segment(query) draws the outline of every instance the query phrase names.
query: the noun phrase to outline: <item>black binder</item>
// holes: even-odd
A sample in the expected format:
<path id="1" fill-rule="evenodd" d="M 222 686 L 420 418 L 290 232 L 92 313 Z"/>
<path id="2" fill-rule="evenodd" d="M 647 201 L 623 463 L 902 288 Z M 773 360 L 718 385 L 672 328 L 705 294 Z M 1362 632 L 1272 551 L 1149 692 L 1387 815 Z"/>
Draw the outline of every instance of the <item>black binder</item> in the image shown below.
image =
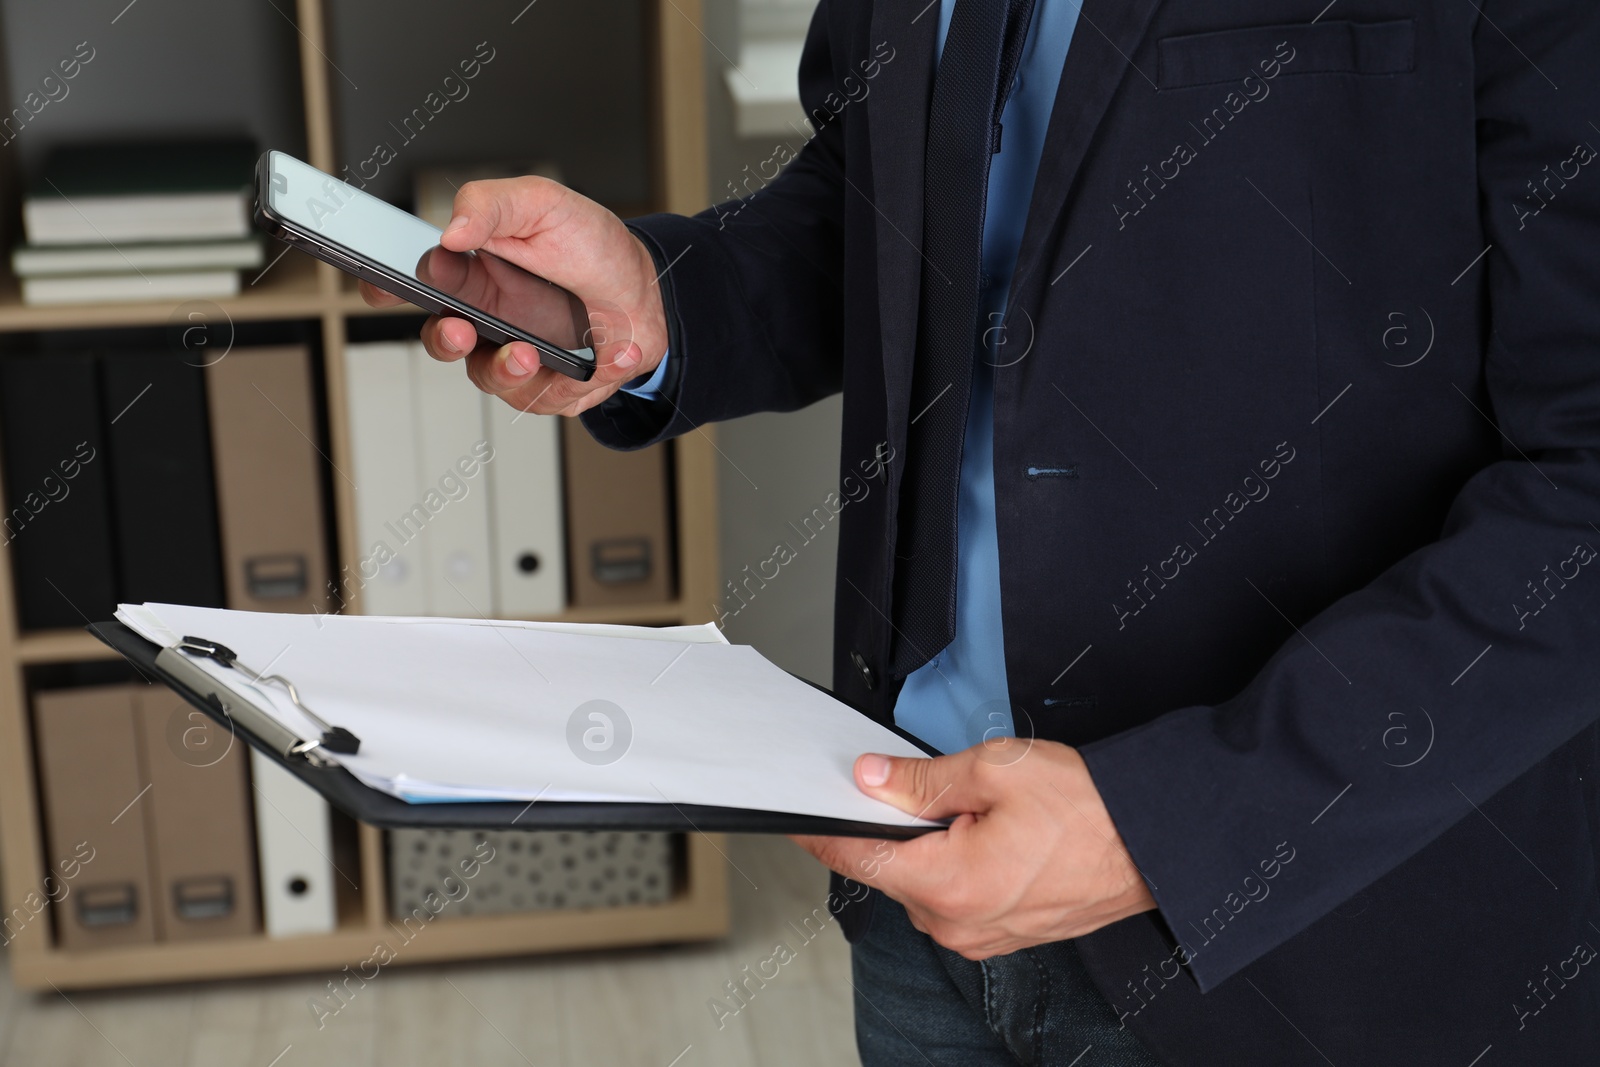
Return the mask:
<path id="1" fill-rule="evenodd" d="M 158 647 L 118 621 L 91 623 L 89 632 L 125 657 L 146 677 L 166 685 L 237 737 L 276 762 L 324 797 L 334 808 L 378 828 L 507 829 L 580 831 L 594 830 L 807 834 L 908 840 L 936 828 L 898 824 L 878 824 L 746 809 L 667 803 L 555 802 L 514 802 L 410 803 L 363 784 L 348 770 L 321 755 L 321 751 L 356 751 L 360 740 L 331 724 L 321 738 L 297 738 L 274 720 L 259 714 L 184 660 L 186 653 Z M 214 654 L 226 662 L 232 655 L 222 646 L 185 637 L 199 654 Z"/>
<path id="2" fill-rule="evenodd" d="M 4 537 L 12 556 L 19 622 L 22 629 L 76 627 L 114 611 L 117 603 L 108 492 L 108 460 L 102 434 L 101 404 L 94 358 L 88 354 L 58 353 L 9 356 L 0 361 L 0 425 L 3 429 L 6 491 Z"/>
<path id="3" fill-rule="evenodd" d="M 168 602 L 220 607 L 225 603 L 203 371 L 179 352 L 114 352 L 103 358 L 104 404 L 111 455 L 112 496 L 116 517 L 121 602 Z"/>

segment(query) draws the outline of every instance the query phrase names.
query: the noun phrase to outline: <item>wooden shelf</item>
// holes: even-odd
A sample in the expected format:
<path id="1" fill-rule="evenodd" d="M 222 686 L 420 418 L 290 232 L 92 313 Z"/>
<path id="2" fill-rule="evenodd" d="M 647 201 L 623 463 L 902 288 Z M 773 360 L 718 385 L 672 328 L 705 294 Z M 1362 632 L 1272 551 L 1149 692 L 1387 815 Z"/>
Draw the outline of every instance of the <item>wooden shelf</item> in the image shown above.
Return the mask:
<path id="1" fill-rule="evenodd" d="M 328 311 L 331 301 L 320 292 L 315 263 L 303 255 L 291 252 L 260 275 L 247 271 L 239 296 L 204 300 L 235 321 L 317 317 Z M 167 323 L 184 301 L 167 300 L 138 303 L 33 306 L 22 304 L 17 279 L 8 273 L 0 277 L 0 332 L 105 327 L 159 325 Z M 268 256 L 277 254 L 269 243 Z"/>
<path id="2" fill-rule="evenodd" d="M 51 630 L 23 633 L 14 640 L 13 655 L 19 664 L 27 665 L 117 658 L 119 654 L 84 630 Z M 695 618 L 682 601 L 601 607 L 574 607 L 553 615 L 517 617 L 508 617 L 508 621 L 568 622 L 581 623 L 616 623 L 640 625 L 673 625 L 707 620 Z"/>
<path id="3" fill-rule="evenodd" d="M 451 917 L 446 913 L 407 940 L 381 915 L 346 921 L 332 934 L 276 939 L 263 936 L 143 945 L 79 952 L 51 948 L 14 955 L 13 976 L 16 986 L 29 989 L 104 987 L 174 981 L 233 978 L 325 970 L 330 972 L 371 959 L 378 943 L 388 943 L 398 964 L 701 940 L 720 936 L 727 931 L 726 878 L 723 859 L 712 839 L 697 834 L 688 839 L 688 885 L 665 904 L 588 909 L 557 909 L 507 914 Z"/>
<path id="4" fill-rule="evenodd" d="M 359 885 L 340 892 L 338 928 L 331 934 L 280 940 L 258 937 L 71 952 L 54 947 L 43 915 L 10 940 L 7 954 L 18 986 L 32 989 L 97 987 L 328 970 L 370 958 L 378 941 L 397 939 L 386 918 L 385 842 L 381 831 L 362 824 L 358 829 Z M 440 919 L 395 953 L 405 963 L 705 939 L 724 935 L 729 925 L 726 864 L 715 837 L 688 836 L 686 879 L 675 899 L 663 905 Z M 24 669 L 34 665 L 112 659 L 117 654 L 80 629 L 17 633 L 11 555 L 0 552 L 0 843 L 4 880 L 0 898 L 16 904 L 38 890 L 47 875 Z M 655 210 L 694 212 L 705 205 L 707 190 L 700 0 L 652 0 L 644 5 L 652 46 L 653 204 L 612 206 L 625 216 Z M 351 317 L 416 310 L 367 308 L 349 278 L 299 253 L 269 243 L 269 267 L 247 279 L 240 296 L 210 301 L 231 321 L 302 319 L 319 321 L 331 463 L 348 470 L 351 456 L 342 355 Z M 718 592 L 716 455 L 711 428 L 676 441 L 673 452 L 679 598 L 671 602 L 570 609 L 544 619 L 660 625 L 711 621 Z M 25 307 L 15 279 L 0 275 L 0 333 L 167 324 L 184 301 L 52 307 Z M 335 173 L 323 0 L 294 0 L 310 163 Z M 337 560 L 358 559 L 353 489 L 336 478 L 333 489 Z"/>
<path id="5" fill-rule="evenodd" d="M 13 655 L 17 662 L 23 665 L 118 658 L 119 654 L 90 634 L 81 630 L 53 630 L 26 634 L 18 637 L 13 646 Z"/>

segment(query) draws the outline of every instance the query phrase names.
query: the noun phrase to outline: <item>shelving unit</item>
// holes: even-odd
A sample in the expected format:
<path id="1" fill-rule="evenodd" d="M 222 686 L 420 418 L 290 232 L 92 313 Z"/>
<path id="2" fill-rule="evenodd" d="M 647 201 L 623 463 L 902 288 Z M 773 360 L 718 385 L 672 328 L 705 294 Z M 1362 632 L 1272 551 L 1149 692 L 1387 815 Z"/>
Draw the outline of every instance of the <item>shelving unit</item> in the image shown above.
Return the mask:
<path id="1" fill-rule="evenodd" d="M 389 937 L 383 832 L 359 825 L 356 862 L 341 885 L 338 928 L 331 934 L 276 940 L 262 936 L 71 952 L 52 945 L 48 912 L 23 925 L 8 945 L 14 980 L 20 988 L 73 988 L 326 970 L 332 972 L 370 956 L 377 941 Z M 667 904 L 461 917 L 433 925 L 397 953 L 399 963 L 510 955 L 632 944 L 680 942 L 719 936 L 728 929 L 727 876 L 719 842 L 704 835 L 688 837 L 683 882 Z M 115 654 L 82 631 L 18 632 L 10 555 L 0 551 L 0 833 L 5 875 L 0 921 L 44 888 L 45 861 L 24 670 L 38 665 L 112 659 Z M 647 89 L 651 113 L 652 201 L 635 208 L 692 212 L 706 199 L 704 88 L 699 0 L 639 0 L 651 66 Z M 345 468 L 351 461 L 342 355 L 350 317 L 373 315 L 340 272 L 290 251 L 247 285 L 238 297 L 209 302 L 215 313 L 235 323 L 278 320 L 319 322 L 332 463 Z M 614 608 L 567 610 L 555 619 L 648 624 L 710 622 L 717 597 L 717 508 L 712 431 L 708 429 L 674 442 L 674 462 L 678 595 L 675 601 Z M 308 161 L 337 173 L 325 0 L 296 0 L 299 59 Z M 14 278 L 0 276 L 0 333 L 161 325 L 168 322 L 179 302 L 61 307 L 24 307 Z M 339 562 L 356 560 L 354 491 L 346 480 L 334 478 L 334 508 Z"/>

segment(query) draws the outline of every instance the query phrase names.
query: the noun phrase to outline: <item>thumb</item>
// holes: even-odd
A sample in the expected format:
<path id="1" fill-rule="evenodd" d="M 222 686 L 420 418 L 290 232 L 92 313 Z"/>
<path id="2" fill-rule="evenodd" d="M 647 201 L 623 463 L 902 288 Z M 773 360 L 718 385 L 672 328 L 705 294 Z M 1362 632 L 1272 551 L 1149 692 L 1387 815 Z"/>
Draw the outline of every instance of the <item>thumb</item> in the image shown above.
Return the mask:
<path id="1" fill-rule="evenodd" d="M 444 230 L 440 242 L 447 249 L 458 252 L 485 247 L 493 238 L 523 238 L 531 236 L 546 226 L 553 206 L 561 200 L 565 190 L 556 183 L 540 178 L 500 179 L 469 182 L 458 189 L 453 203 L 451 220 Z"/>
<path id="2" fill-rule="evenodd" d="M 991 803 L 975 778 L 976 764 L 970 750 L 958 753 L 932 758 L 903 758 L 869 753 L 859 757 L 855 765 L 855 779 L 862 792 L 896 807 L 910 815 L 928 819 L 940 819 L 961 814 L 987 812 Z"/>
<path id="3" fill-rule="evenodd" d="M 591 382 L 596 386 L 624 383 L 655 367 L 643 367 L 644 354 L 640 344 L 635 340 L 630 316 L 620 307 L 608 305 L 592 305 L 587 307 L 588 327 L 583 339 L 594 351 L 596 362 L 596 370 Z"/>
<path id="4" fill-rule="evenodd" d="M 443 231 L 440 240 L 442 246 L 450 251 L 461 252 L 481 248 L 495 232 L 498 215 L 492 208 L 487 211 L 479 209 L 477 205 L 465 201 L 458 196 L 452 218 Z"/>

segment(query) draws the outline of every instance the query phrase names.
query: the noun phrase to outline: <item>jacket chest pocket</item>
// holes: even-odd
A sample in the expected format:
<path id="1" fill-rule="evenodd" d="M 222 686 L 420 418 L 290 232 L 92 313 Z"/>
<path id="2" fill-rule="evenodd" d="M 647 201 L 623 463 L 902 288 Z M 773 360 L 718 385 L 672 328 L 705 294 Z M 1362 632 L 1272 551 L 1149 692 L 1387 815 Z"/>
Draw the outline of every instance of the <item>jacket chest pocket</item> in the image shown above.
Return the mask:
<path id="1" fill-rule="evenodd" d="M 1410 18 L 1370 23 L 1338 21 L 1254 27 L 1169 37 L 1157 41 L 1157 85 L 1163 90 L 1236 82 L 1246 77 L 1275 78 L 1281 75 L 1336 74 L 1379 76 L 1409 73 L 1415 66 L 1415 20 Z"/>

